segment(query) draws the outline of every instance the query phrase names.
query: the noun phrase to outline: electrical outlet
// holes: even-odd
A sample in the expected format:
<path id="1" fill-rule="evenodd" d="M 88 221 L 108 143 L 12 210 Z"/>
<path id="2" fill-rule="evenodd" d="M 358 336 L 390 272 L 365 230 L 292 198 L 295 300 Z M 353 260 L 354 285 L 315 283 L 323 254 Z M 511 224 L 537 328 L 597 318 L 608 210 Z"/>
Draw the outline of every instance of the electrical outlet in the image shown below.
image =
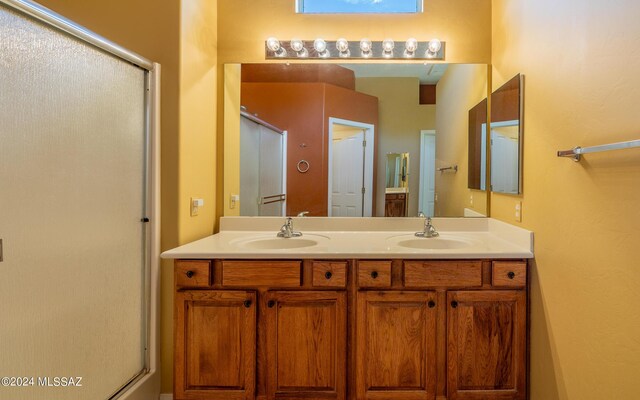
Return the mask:
<path id="1" fill-rule="evenodd" d="M 239 202 L 240 198 L 241 197 L 237 194 L 231 194 L 230 197 L 229 209 L 234 209 L 236 206 L 237 202 Z"/>
<path id="2" fill-rule="evenodd" d="M 193 196 L 190 200 L 190 214 L 193 218 L 193 216 L 198 216 L 199 212 L 199 208 L 203 206 L 204 204 L 204 200 L 200 198 L 193 198 Z"/>
<path id="3" fill-rule="evenodd" d="M 517 201 L 515 205 L 515 212 L 514 216 L 516 221 L 518 222 L 522 222 L 522 203 L 521 201 Z"/>

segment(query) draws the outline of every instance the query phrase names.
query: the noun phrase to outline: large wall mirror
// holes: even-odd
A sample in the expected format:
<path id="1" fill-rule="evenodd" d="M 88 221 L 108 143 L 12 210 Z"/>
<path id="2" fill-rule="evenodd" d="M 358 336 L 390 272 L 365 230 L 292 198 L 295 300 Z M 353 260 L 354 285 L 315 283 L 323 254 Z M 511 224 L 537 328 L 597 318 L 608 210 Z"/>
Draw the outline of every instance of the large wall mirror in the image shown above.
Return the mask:
<path id="1" fill-rule="evenodd" d="M 417 216 L 421 212 L 429 216 L 446 217 L 483 216 L 487 215 L 487 194 L 483 187 L 469 187 L 469 143 L 470 110 L 487 96 L 487 64 L 388 64 L 370 63 L 348 64 L 271 64 L 225 64 L 224 141 L 224 192 L 226 197 L 224 215 L 253 215 L 294 216 L 307 211 L 309 216 Z"/>
<path id="2" fill-rule="evenodd" d="M 523 145 L 522 100 L 523 76 L 518 74 L 491 94 L 491 174 L 491 191 L 496 193 L 515 194 L 522 194 L 522 153 Z"/>

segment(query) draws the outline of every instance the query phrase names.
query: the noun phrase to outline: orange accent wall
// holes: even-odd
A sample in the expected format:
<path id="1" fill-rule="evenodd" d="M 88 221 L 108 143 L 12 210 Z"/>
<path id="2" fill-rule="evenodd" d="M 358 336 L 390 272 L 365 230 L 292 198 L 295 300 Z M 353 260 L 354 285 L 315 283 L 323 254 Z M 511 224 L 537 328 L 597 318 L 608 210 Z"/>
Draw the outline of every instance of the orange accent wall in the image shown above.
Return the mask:
<path id="1" fill-rule="evenodd" d="M 286 131 L 288 135 L 287 156 L 287 215 L 295 215 L 302 211 L 309 211 L 311 216 L 327 216 L 328 201 L 328 117 L 334 117 L 377 125 L 377 98 L 333 85 L 321 83 L 262 83 L 244 82 L 241 88 L 241 104 L 246 107 L 248 112 L 256 114 L 262 119 Z M 300 160 L 307 160 L 310 165 L 308 172 L 300 173 L 297 169 L 297 165 Z"/>

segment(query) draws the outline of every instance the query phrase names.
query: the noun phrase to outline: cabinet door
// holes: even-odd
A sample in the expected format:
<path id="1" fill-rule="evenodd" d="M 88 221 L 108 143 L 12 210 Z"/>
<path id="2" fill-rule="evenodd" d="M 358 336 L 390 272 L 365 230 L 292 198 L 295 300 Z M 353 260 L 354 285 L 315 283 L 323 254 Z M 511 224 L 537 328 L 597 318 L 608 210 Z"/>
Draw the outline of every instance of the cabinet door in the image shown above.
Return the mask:
<path id="1" fill-rule="evenodd" d="M 175 302 L 175 370 L 174 395 L 176 400 L 189 399 L 228 400 L 253 399 L 255 390 L 256 338 L 256 296 L 254 292 L 236 291 L 207 291 L 177 291 Z"/>
<path id="2" fill-rule="evenodd" d="M 436 296 L 434 292 L 403 292 L 377 291 L 357 293 L 356 360 L 356 390 L 358 399 L 395 400 L 435 399 L 436 369 Z"/>
<path id="3" fill-rule="evenodd" d="M 450 400 L 524 400 L 526 395 L 526 295 L 524 291 L 457 291 L 448 293 L 448 395 Z"/>
<path id="4" fill-rule="evenodd" d="M 346 308 L 345 293 L 337 291 L 317 292 L 296 292 L 274 291 L 266 294 L 267 346 L 267 389 L 268 399 L 287 398 L 326 399 L 345 399 L 346 389 Z"/>

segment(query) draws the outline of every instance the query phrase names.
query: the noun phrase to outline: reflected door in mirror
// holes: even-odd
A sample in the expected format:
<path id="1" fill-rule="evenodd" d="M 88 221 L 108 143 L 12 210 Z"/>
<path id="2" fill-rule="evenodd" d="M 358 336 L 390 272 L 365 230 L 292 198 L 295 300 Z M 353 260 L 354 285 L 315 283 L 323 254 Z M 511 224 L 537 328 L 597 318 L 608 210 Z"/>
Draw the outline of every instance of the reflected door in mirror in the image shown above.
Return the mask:
<path id="1" fill-rule="evenodd" d="M 241 120 L 240 139 L 241 158 L 240 169 L 240 211 L 242 216 L 284 216 L 286 204 L 286 197 L 284 183 L 286 179 L 286 171 L 284 153 L 286 146 L 286 133 L 280 133 L 259 124 L 242 116 Z"/>

